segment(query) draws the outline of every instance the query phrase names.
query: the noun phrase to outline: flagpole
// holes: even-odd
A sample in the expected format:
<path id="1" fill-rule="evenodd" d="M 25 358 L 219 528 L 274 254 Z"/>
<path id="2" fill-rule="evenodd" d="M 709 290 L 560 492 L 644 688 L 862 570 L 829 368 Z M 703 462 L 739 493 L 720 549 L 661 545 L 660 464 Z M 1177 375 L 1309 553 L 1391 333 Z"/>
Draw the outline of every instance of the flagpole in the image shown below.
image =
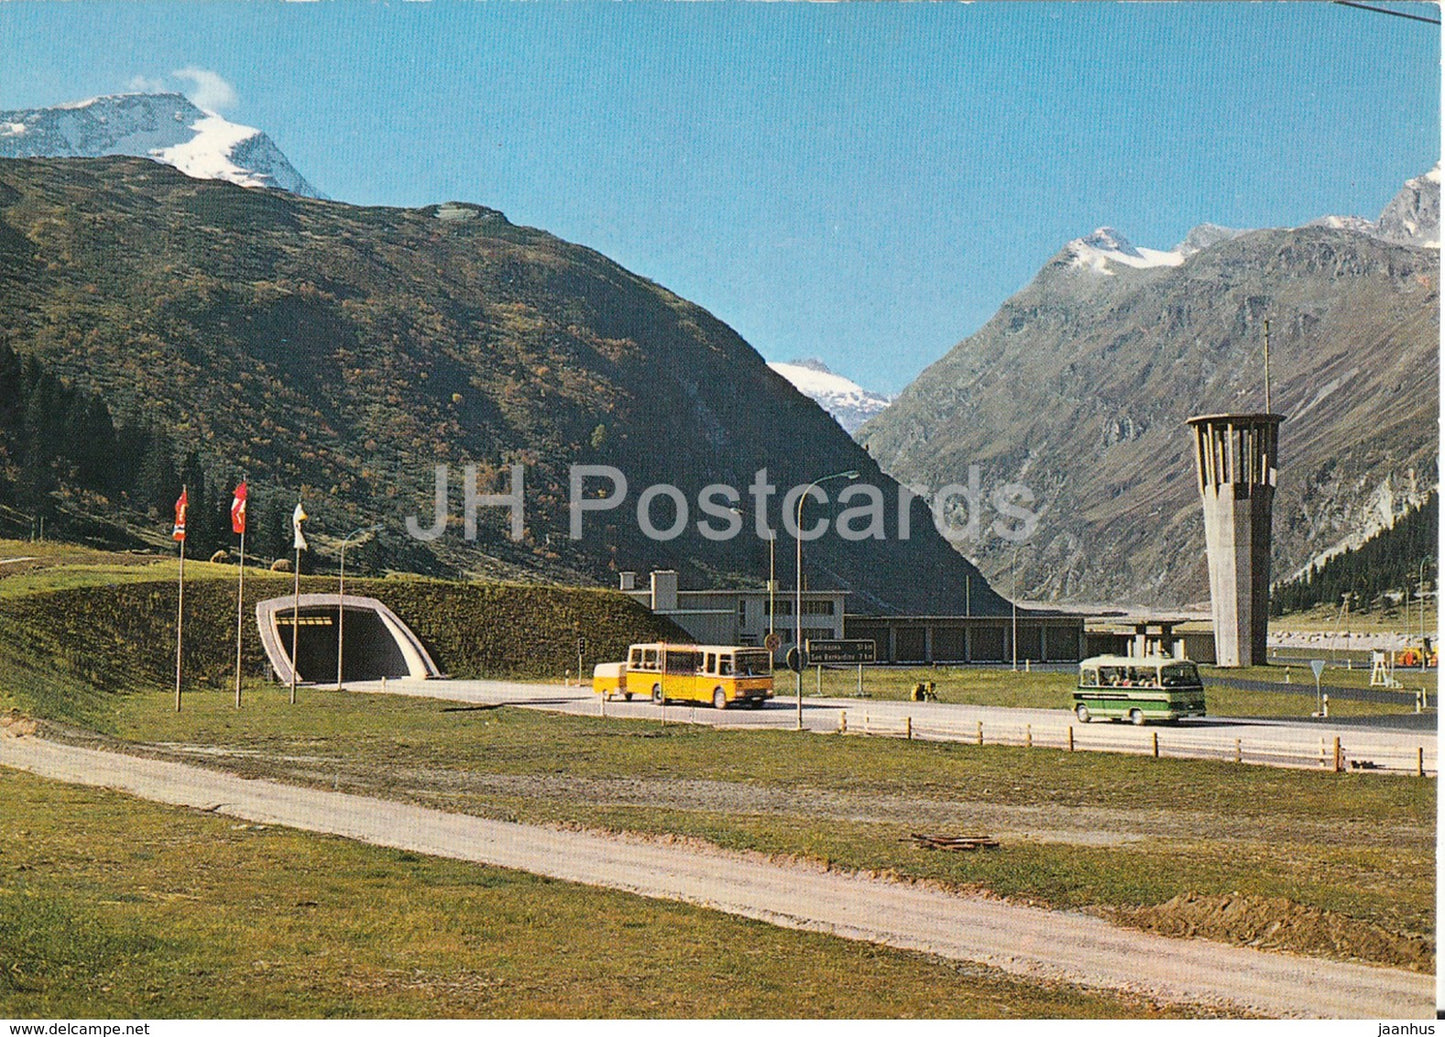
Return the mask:
<path id="1" fill-rule="evenodd" d="M 240 559 L 238 570 L 237 620 L 235 684 L 235 705 L 238 710 L 241 706 L 241 678 L 242 656 L 243 613 L 244 573 L 245 547 L 245 532 L 244 527 L 240 534 Z"/>
<path id="2" fill-rule="evenodd" d="M 241 708 L 242 698 L 241 686 L 242 682 L 243 609 L 246 519 L 246 499 L 248 494 L 245 475 L 233 492 L 233 499 L 231 509 L 232 529 L 240 535 L 240 558 L 238 568 L 235 686 L 235 705 L 237 709 Z"/>
<path id="3" fill-rule="evenodd" d="M 308 518 L 299 500 L 293 515 L 293 527 L 295 554 L 294 579 L 293 628 L 291 664 L 290 702 L 294 705 L 296 698 L 296 690 L 298 670 L 299 592 L 300 559 L 302 550 L 308 548 L 300 525 Z"/>
<path id="4" fill-rule="evenodd" d="M 177 647 L 176 652 L 175 710 L 180 713 L 182 707 L 181 696 L 182 666 L 182 633 L 183 611 L 184 576 L 185 542 L 183 535 L 180 541 L 178 575 Z"/>
<path id="5" fill-rule="evenodd" d="M 299 622 L 299 569 L 301 548 L 297 546 L 295 552 L 293 620 L 293 630 L 291 660 L 290 704 L 294 705 L 296 701 L 297 673 L 298 666 L 297 653 Z"/>

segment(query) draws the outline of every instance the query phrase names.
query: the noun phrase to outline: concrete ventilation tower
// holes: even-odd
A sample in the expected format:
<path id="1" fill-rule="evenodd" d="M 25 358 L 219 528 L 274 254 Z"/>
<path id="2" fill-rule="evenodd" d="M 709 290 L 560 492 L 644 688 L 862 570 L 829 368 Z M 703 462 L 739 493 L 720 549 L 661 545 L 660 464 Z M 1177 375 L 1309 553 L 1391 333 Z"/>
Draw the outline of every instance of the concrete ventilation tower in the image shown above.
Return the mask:
<path id="1" fill-rule="evenodd" d="M 1283 416 L 1266 412 L 1195 416 L 1188 421 L 1194 432 L 1199 488 L 1203 504 L 1217 664 L 1225 667 L 1247 666 L 1266 663 L 1269 598 L 1272 502 L 1276 483 L 1278 428 Z"/>

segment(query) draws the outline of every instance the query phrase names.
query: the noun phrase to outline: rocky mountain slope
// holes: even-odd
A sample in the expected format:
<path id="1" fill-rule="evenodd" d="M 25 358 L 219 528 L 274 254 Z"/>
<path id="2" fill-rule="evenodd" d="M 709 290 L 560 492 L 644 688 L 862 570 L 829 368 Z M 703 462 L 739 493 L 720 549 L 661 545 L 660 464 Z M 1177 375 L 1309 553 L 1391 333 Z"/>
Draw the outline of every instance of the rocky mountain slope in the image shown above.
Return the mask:
<path id="1" fill-rule="evenodd" d="M 0 111 L 0 157 L 98 157 L 116 155 L 147 157 L 172 166 L 192 177 L 223 180 L 243 186 L 275 188 L 316 198 L 321 195 L 296 171 L 270 138 L 260 130 L 232 123 L 213 112 L 204 111 L 179 94 L 112 94 L 67 105 L 36 109 Z"/>
<path id="2" fill-rule="evenodd" d="M 886 537 L 848 542 L 831 533 L 805 546 L 805 569 L 814 586 L 845 587 L 858 612 L 960 610 L 968 577 L 976 613 L 1007 608 L 933 529 L 922 501 L 910 509 L 911 539 L 898 537 L 897 487 L 824 411 L 772 371 L 746 342 L 707 312 L 587 249 L 508 222 L 500 212 L 458 202 L 418 209 L 365 208 L 188 177 L 151 161 L 114 158 L 0 160 L 0 340 L 101 396 L 116 413 L 148 416 L 200 457 L 218 486 L 247 473 L 258 491 L 300 491 L 316 533 L 336 537 L 373 520 L 385 525 L 372 558 L 419 570 L 610 583 L 616 569 L 678 568 L 685 586 L 722 576 L 766 577 L 768 545 L 749 532 L 717 542 L 698 532 L 698 493 L 714 482 L 736 487 L 750 509 L 749 485 L 762 467 L 778 488 L 767 514 L 776 529 L 783 490 L 850 468 L 878 489 L 886 508 Z M 506 491 L 493 477 L 511 463 L 525 465 L 525 537 L 512 542 L 505 509 L 481 509 L 474 542 L 463 539 L 462 465 L 479 466 L 478 492 Z M 569 472 L 572 464 L 615 465 L 630 484 L 623 507 L 588 515 L 582 540 L 569 538 Z M 689 523 L 673 539 L 651 539 L 642 533 L 636 506 L 643 489 L 663 482 L 677 487 L 690 507 Z M 450 526 L 436 541 L 418 541 L 403 532 L 406 516 L 430 526 L 438 464 L 450 467 Z M 675 517 L 665 495 L 652 509 L 653 525 L 666 531 Z M 805 526 L 824 513 L 810 506 Z"/>
<path id="3" fill-rule="evenodd" d="M 851 380 L 833 372 L 818 358 L 809 358 L 786 362 L 770 362 L 768 366 L 786 379 L 805 395 L 812 399 L 837 420 L 844 430 L 851 434 L 888 405 L 890 397 L 864 388 Z"/>
<path id="4" fill-rule="evenodd" d="M 1208 599 L 1202 522 L 1186 418 L 1196 413 L 1263 409 L 1263 322 L 1270 320 L 1274 410 L 1287 416 L 1280 430 L 1281 472 L 1275 509 L 1274 575 L 1279 580 L 1390 523 L 1438 481 L 1439 251 L 1420 244 L 1438 241 L 1438 170 L 1410 182 L 1377 222 L 1241 232 L 1211 228 L 1170 252 L 1139 250 L 1107 228 L 1068 245 L 984 327 L 924 372 L 889 408 L 860 431 L 859 438 L 887 472 L 921 489 L 968 482 L 969 467 L 977 464 L 985 487 L 1011 482 L 1032 493 L 1038 526 L 1017 552 L 1026 595 L 1053 600 L 1130 602 L 1164 607 Z M 1015 544 L 987 534 L 987 515 L 981 533 L 958 546 L 996 578 L 1013 564 Z M 955 498 L 953 522 L 962 525 L 964 502 Z"/>

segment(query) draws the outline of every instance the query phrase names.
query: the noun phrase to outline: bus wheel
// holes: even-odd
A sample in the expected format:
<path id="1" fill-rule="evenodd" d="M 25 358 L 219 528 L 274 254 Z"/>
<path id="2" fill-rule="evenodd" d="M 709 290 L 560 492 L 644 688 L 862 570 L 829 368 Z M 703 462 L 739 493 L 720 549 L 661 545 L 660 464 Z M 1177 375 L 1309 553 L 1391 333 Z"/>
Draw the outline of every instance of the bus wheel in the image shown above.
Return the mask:
<path id="1" fill-rule="evenodd" d="M 756 709 L 762 709 L 765 703 L 765 699 L 761 697 L 758 697 L 751 700 L 750 703 L 751 708 Z"/>
<path id="2" fill-rule="evenodd" d="M 1091 719 L 1090 712 L 1085 704 L 1081 703 L 1076 706 L 1075 713 L 1080 723 L 1089 723 Z"/>
<path id="3" fill-rule="evenodd" d="M 1131 710 L 1128 715 L 1130 722 L 1136 726 L 1141 726 L 1144 722 L 1144 716 L 1141 710 L 1136 708 Z"/>
<path id="4" fill-rule="evenodd" d="M 665 701 L 660 684 L 655 684 L 653 688 L 651 697 L 654 704 L 663 705 Z"/>
<path id="5" fill-rule="evenodd" d="M 715 709 L 722 710 L 726 708 L 727 704 L 726 694 L 723 689 L 719 687 L 714 690 L 712 703 Z"/>
<path id="6" fill-rule="evenodd" d="M 623 695 L 624 700 L 630 702 L 632 698 L 632 692 L 625 692 Z"/>

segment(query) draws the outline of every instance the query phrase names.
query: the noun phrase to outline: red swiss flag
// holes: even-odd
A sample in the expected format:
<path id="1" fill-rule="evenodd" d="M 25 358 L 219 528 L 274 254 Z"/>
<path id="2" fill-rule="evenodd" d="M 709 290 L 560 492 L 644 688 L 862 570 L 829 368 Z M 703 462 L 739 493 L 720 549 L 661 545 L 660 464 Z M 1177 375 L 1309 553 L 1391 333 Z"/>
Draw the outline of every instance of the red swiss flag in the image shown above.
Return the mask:
<path id="1" fill-rule="evenodd" d="M 243 481 L 235 488 L 233 502 L 231 508 L 231 514 L 233 533 L 242 534 L 246 531 L 246 514 L 247 484 Z"/>

